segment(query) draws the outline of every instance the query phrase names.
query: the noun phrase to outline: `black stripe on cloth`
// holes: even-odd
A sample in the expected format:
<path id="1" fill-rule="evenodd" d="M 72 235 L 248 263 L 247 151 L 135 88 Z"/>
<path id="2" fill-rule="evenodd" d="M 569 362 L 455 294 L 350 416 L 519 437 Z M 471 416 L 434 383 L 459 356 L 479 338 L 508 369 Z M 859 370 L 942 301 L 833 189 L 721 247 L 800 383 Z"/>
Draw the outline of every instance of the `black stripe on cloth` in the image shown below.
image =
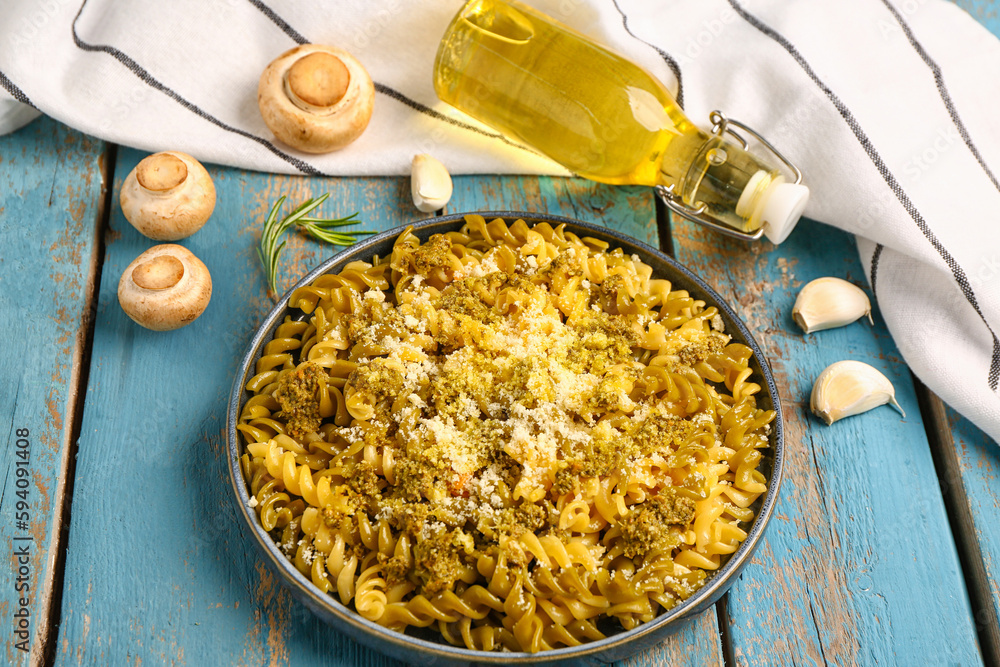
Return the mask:
<path id="1" fill-rule="evenodd" d="M 682 74 L 678 63 L 670 54 L 653 44 L 637 37 L 628 26 L 628 18 L 619 5 L 617 0 L 612 0 L 615 7 L 621 16 L 623 27 L 630 36 L 655 50 L 665 62 L 675 76 L 678 84 L 678 91 L 676 97 L 676 101 L 679 107 L 683 109 L 684 91 L 683 87 Z"/>
<path id="2" fill-rule="evenodd" d="M 24 92 L 9 79 L 6 74 L 0 71 L 0 85 L 17 101 L 37 109 L 37 108 L 31 101 Z"/>
<path id="3" fill-rule="evenodd" d="M 301 34 L 269 7 L 259 0 L 247 0 L 284 32 L 288 36 L 294 41 L 300 45 L 309 43 L 308 39 Z"/>
<path id="4" fill-rule="evenodd" d="M 142 81 L 156 90 L 166 95 L 188 110 L 205 120 L 224 130 L 254 141 L 268 149 L 272 153 L 305 174 L 316 176 L 325 175 L 315 167 L 293 156 L 286 154 L 267 140 L 230 125 L 213 116 L 156 79 L 133 59 L 118 49 L 110 46 L 89 44 L 80 38 L 77 31 L 77 23 L 88 1 L 84 0 L 72 24 L 72 36 L 77 47 L 88 52 L 102 52 L 112 56 Z"/>
<path id="5" fill-rule="evenodd" d="M 952 120 L 964 142 L 996 189 L 1000 192 L 1000 183 L 986 164 L 984 159 L 973 141 L 959 115 L 944 81 L 941 69 L 916 39 L 907 23 L 895 7 L 887 0 L 881 0 L 900 26 L 911 45 L 917 52 L 931 71 L 938 91 Z"/>
<path id="6" fill-rule="evenodd" d="M 373 82 L 376 91 L 385 95 L 421 113 L 443 122 L 481 135 L 490 138 L 499 140 L 512 147 L 537 155 L 536 151 L 517 143 L 498 133 L 488 131 L 445 115 L 423 104 L 384 84 Z M 278 14 L 260 0 L 247 0 L 294 41 L 300 44 L 310 43 L 308 39 L 296 30 Z"/>
<path id="7" fill-rule="evenodd" d="M 1000 378 L 1000 341 L 982 312 L 967 276 L 962 268 L 933 232 L 893 175 L 851 112 L 833 91 L 822 81 L 795 47 L 784 37 L 744 9 L 736 0 L 726 0 L 730 5 L 749 24 L 784 48 L 808 76 L 825 94 L 841 115 L 885 181 L 926 239 L 936 251 L 949 268 L 964 296 L 986 326 L 992 338 L 992 358 L 987 377 L 990 389 L 996 392 Z"/>
<path id="8" fill-rule="evenodd" d="M 876 290 L 877 276 L 880 258 L 881 258 L 884 248 L 883 244 L 877 244 L 872 256 L 870 266 L 870 283 L 873 295 L 877 296 Z"/>

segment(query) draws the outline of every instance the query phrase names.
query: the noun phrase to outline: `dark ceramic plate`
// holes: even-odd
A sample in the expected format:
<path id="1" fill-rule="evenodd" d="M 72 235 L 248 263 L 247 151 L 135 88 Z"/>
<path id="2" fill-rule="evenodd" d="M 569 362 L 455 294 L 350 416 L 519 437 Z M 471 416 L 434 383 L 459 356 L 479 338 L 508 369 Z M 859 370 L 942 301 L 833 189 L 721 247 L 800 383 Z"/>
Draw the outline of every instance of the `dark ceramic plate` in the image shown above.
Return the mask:
<path id="1" fill-rule="evenodd" d="M 783 431 L 781 409 L 771 371 L 757 342 L 729 305 L 707 284 L 678 262 L 630 237 L 605 228 L 567 218 L 524 212 L 497 211 L 479 213 L 489 220 L 498 217 L 511 221 L 521 218 L 530 223 L 566 224 L 567 231 L 607 241 L 612 248 L 621 247 L 628 255 L 635 254 L 652 267 L 654 277 L 669 279 L 675 289 L 686 289 L 697 298 L 717 307 L 734 342 L 744 343 L 753 350 L 754 379 L 765 389 L 758 396 L 758 406 L 778 412 L 771 434 L 771 449 L 765 450 L 760 469 L 768 480 L 768 490 L 754 508 L 757 516 L 740 548 L 708 579 L 704 587 L 686 601 L 645 624 L 584 645 L 537 653 L 486 653 L 455 647 L 442 642 L 392 631 L 366 620 L 331 596 L 320 591 L 280 551 L 249 506 L 249 494 L 240 466 L 242 448 L 235 425 L 249 394 L 244 388 L 266 343 L 272 339 L 274 330 L 287 314 L 301 315 L 301 311 L 287 307 L 291 289 L 270 313 L 253 338 L 237 373 L 229 403 L 227 428 L 230 478 L 241 517 L 259 547 L 260 556 L 270 565 L 294 596 L 326 622 L 358 641 L 395 658 L 424 665 L 515 664 L 549 665 L 554 664 L 597 664 L 620 660 L 656 643 L 714 604 L 735 580 L 750 559 L 772 514 L 782 477 Z M 324 273 L 339 273 L 348 262 L 360 259 L 370 261 L 374 255 L 387 256 L 402 227 L 378 235 L 334 256 L 299 281 L 295 287 L 303 286 Z M 459 229 L 464 223 L 463 214 L 452 214 L 413 224 L 413 232 L 424 241 L 431 235 Z"/>

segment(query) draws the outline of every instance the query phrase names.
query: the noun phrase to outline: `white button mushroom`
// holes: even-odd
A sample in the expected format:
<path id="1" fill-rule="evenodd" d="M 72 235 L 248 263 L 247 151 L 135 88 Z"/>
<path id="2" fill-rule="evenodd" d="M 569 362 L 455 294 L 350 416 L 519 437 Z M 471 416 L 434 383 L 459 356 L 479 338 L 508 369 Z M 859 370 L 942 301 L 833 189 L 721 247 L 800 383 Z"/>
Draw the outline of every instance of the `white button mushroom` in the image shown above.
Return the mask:
<path id="1" fill-rule="evenodd" d="M 264 121 L 279 140 L 300 151 L 311 153 L 325 153 L 340 149 L 352 142 L 365 130 L 371 117 L 374 97 L 374 87 L 370 77 L 362 65 L 346 51 L 331 46 L 306 44 L 287 51 L 271 63 L 261 75 L 258 90 L 258 104 Z"/>
<path id="2" fill-rule="evenodd" d="M 141 254 L 126 268 L 121 277 L 118 288 L 119 303 L 128 316 L 143 327 L 158 331 L 177 329 L 190 323 L 203 313 L 209 302 L 212 290 L 212 281 L 207 267 L 192 253 L 182 246 L 171 244 L 156 245 Z"/>
<path id="3" fill-rule="evenodd" d="M 216 200 L 216 192 L 210 176 L 203 166 L 194 158 L 182 152 L 169 151 L 153 154 L 143 159 L 126 178 L 121 188 L 120 201 L 124 215 L 135 228 L 147 237 L 161 241 L 172 241 L 182 239 L 198 231 L 212 214 Z"/>

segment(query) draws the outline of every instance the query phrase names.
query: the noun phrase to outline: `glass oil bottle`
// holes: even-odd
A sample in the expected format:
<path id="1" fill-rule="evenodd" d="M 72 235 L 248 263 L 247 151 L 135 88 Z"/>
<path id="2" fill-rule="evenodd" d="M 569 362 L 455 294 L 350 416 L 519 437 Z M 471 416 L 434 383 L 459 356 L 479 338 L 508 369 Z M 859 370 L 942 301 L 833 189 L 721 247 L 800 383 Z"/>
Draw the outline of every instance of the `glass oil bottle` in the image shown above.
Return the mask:
<path id="1" fill-rule="evenodd" d="M 706 132 L 693 124 L 663 85 L 647 71 L 539 12 L 514 0 L 469 0 L 454 18 L 440 45 L 434 68 L 434 87 L 440 99 L 551 158 L 579 176 L 611 184 L 636 184 L 654 186 L 672 212 L 738 238 L 758 239 L 765 234 L 776 244 L 784 240 L 798 221 L 810 191 L 801 183 L 801 173 L 755 131 L 715 110 L 711 115 L 712 130 Z M 792 181 L 769 159 L 752 154 L 739 130 L 754 137 L 784 165 Z"/>

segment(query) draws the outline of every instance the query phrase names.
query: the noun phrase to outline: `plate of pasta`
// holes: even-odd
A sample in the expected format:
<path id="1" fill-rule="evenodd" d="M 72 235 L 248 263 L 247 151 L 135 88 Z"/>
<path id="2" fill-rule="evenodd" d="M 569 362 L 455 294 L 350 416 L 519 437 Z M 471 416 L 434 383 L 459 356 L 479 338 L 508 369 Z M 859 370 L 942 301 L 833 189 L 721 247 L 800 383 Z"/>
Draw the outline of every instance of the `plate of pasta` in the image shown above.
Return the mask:
<path id="1" fill-rule="evenodd" d="M 304 278 L 280 301 L 254 336 L 235 380 L 227 415 L 231 483 L 243 518 L 265 559 L 299 600 L 346 634 L 393 657 L 446 664 L 597 663 L 620 659 L 656 642 L 718 600 L 748 561 L 772 512 L 781 478 L 783 440 L 780 404 L 769 368 L 756 341 L 730 307 L 703 281 L 669 257 L 612 230 L 564 218 L 518 211 L 443 216 L 386 232 L 330 259 Z"/>

